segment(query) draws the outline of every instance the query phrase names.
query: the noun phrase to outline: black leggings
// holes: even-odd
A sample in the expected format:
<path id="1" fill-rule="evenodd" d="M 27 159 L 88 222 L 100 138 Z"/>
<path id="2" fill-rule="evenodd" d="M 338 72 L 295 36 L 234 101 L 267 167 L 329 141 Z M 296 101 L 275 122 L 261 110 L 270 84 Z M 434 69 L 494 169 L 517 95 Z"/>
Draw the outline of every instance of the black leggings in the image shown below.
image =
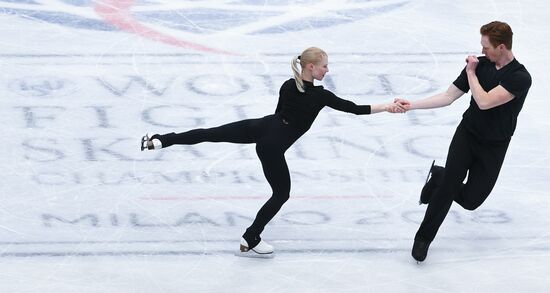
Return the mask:
<path id="1" fill-rule="evenodd" d="M 509 140 L 504 142 L 494 142 L 480 141 L 461 124 L 459 124 L 450 145 L 444 172 L 439 188 L 431 199 L 422 222 L 415 238 L 432 242 L 438 230 L 454 201 L 467 210 L 473 210 L 479 207 L 488 197 L 496 182 L 509 144 Z M 467 184 L 462 183 L 468 174 Z"/>
<path id="2" fill-rule="evenodd" d="M 279 115 L 275 114 L 256 119 L 251 119 L 235 122 L 209 129 L 196 129 L 178 134 L 172 133 L 159 136 L 163 148 L 176 144 L 189 145 L 204 142 L 225 142 L 245 144 L 256 143 L 256 152 L 261 162 L 264 174 L 273 191 L 271 198 L 260 208 L 253 223 L 245 232 L 244 236 L 250 246 L 254 247 L 260 240 L 260 235 L 269 221 L 275 216 L 285 202 L 289 199 L 291 183 L 289 171 L 284 154 L 289 147 L 304 133 L 283 122 Z"/>

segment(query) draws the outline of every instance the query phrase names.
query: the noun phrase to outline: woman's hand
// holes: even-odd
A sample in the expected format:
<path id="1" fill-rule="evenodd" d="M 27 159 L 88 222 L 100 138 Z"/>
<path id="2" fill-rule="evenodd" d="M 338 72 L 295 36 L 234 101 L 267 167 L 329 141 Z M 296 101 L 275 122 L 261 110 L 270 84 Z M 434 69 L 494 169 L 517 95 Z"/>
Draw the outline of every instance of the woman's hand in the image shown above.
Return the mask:
<path id="1" fill-rule="evenodd" d="M 410 108 L 410 102 L 406 100 L 398 98 L 396 98 L 393 103 L 390 103 L 386 105 L 385 109 L 387 112 L 394 113 L 403 113 L 407 112 Z"/>

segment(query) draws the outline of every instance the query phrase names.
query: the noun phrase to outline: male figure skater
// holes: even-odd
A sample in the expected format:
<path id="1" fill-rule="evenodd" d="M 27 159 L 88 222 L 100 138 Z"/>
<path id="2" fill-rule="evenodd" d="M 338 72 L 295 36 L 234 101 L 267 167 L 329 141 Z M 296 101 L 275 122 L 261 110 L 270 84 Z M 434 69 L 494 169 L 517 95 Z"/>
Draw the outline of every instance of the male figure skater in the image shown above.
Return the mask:
<path id="1" fill-rule="evenodd" d="M 411 256 L 420 263 L 425 260 L 430 245 L 454 201 L 467 210 L 475 210 L 485 201 L 495 184 L 509 144 L 515 129 L 518 115 L 521 110 L 531 84 L 531 76 L 524 66 L 516 60 L 512 51 L 512 29 L 507 23 L 494 21 L 480 27 L 482 51 L 483 57 L 468 56 L 466 60 L 467 65 L 446 91 L 427 98 L 412 102 L 397 98 L 396 102 L 403 104 L 407 110 L 436 108 L 448 106 L 467 92 L 472 91 L 470 104 L 457 128 L 450 145 L 445 167 L 432 165 L 428 175 L 429 179 L 422 190 L 420 202 L 428 205 L 424 218 L 415 236 Z M 463 183 L 467 175 L 467 182 Z"/>

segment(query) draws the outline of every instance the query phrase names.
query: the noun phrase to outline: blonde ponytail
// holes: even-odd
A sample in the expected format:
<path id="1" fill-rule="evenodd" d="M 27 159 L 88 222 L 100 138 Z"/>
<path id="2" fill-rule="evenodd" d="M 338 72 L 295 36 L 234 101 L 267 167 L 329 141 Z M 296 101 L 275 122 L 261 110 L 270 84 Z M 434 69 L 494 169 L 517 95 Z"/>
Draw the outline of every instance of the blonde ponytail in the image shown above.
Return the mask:
<path id="1" fill-rule="evenodd" d="M 304 87 L 303 81 L 301 75 L 301 71 L 298 67 L 298 63 L 300 63 L 300 56 L 295 56 L 297 57 L 292 58 L 291 65 L 292 70 L 294 74 L 294 78 L 296 83 L 297 88 L 301 93 L 305 92 Z"/>

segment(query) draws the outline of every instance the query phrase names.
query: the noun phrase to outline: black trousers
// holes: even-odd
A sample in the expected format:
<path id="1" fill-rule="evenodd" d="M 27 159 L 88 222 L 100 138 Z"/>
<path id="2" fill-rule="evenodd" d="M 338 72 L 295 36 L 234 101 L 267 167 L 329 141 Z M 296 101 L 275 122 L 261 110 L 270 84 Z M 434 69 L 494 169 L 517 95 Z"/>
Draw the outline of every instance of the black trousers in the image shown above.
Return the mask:
<path id="1" fill-rule="evenodd" d="M 459 124 L 450 145 L 444 171 L 439 188 L 432 197 L 428 206 L 423 220 L 415 237 L 417 239 L 432 241 L 445 218 L 453 202 L 457 203 L 467 210 L 474 210 L 484 202 L 492 190 L 496 182 L 503 163 L 510 140 L 499 142 L 492 142 L 480 140 L 466 129 L 463 125 Z M 466 183 L 462 183 L 468 175 Z"/>
<path id="2" fill-rule="evenodd" d="M 259 210 L 252 224 L 243 235 L 251 247 L 255 246 L 260 239 L 260 235 L 269 221 L 273 218 L 290 196 L 291 180 L 284 154 L 289 147 L 304 133 L 285 123 L 279 114 L 275 114 L 256 119 L 249 119 L 231 123 L 217 127 L 205 129 L 196 129 L 178 134 L 172 133 L 159 136 L 164 148 L 175 144 L 190 145 L 205 142 L 224 142 L 244 144 L 256 143 L 256 152 L 260 160 L 264 174 L 273 191 L 272 196 Z"/>

